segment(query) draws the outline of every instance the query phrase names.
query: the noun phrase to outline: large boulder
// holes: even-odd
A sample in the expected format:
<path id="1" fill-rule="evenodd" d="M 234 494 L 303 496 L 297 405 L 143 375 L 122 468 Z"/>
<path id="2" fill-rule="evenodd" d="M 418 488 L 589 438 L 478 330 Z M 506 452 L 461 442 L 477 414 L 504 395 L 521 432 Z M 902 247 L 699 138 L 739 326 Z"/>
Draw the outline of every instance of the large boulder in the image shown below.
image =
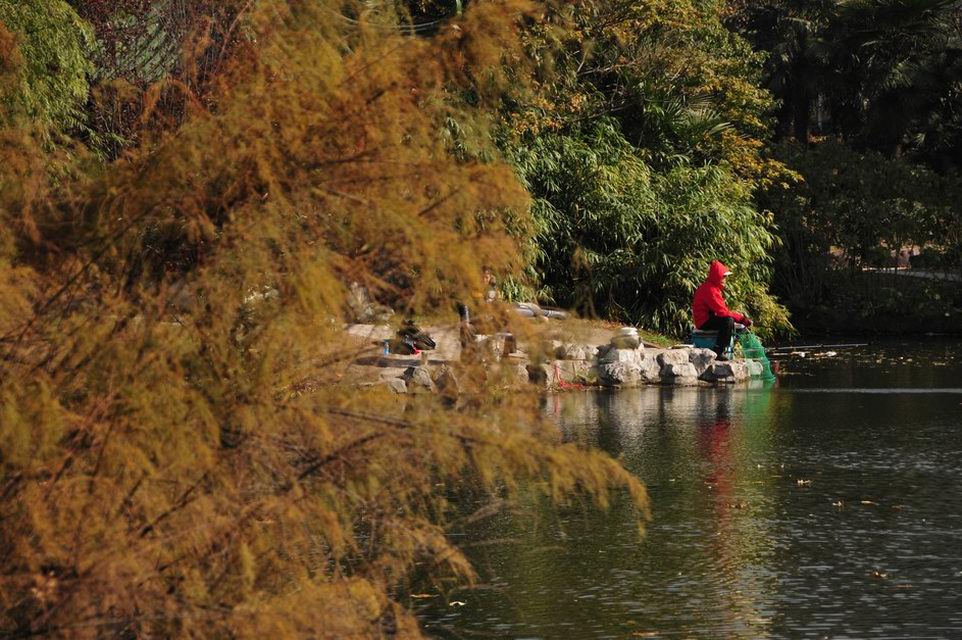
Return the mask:
<path id="1" fill-rule="evenodd" d="M 639 384 L 642 379 L 642 368 L 640 364 L 635 362 L 629 362 L 616 361 L 597 365 L 598 379 L 603 386 L 613 387 L 630 386 Z"/>
<path id="2" fill-rule="evenodd" d="M 409 367 L 404 367 L 384 366 L 379 370 L 378 375 L 381 381 L 386 381 L 392 379 L 399 379 L 404 377 L 406 372 Z"/>
<path id="3" fill-rule="evenodd" d="M 494 363 L 514 352 L 517 346 L 515 339 L 510 333 L 498 333 L 493 335 L 475 334 L 473 336 L 465 335 L 465 342 L 461 349 L 461 360 L 465 362 L 477 362 Z"/>
<path id="4" fill-rule="evenodd" d="M 541 364 L 527 364 L 528 381 L 545 389 L 561 389 L 568 385 L 583 384 L 596 384 L 598 377 L 597 372 L 590 362 L 583 360 L 554 360 Z"/>
<path id="5" fill-rule="evenodd" d="M 521 387 L 530 382 L 530 375 L 526 363 L 510 362 L 507 367 L 508 374 L 508 378 L 512 386 L 517 386 Z"/>
<path id="6" fill-rule="evenodd" d="M 556 339 L 546 339 L 541 341 L 540 346 L 540 351 L 536 351 L 532 354 L 545 361 L 562 358 L 560 354 L 563 353 L 565 344 L 561 341 Z"/>
<path id="7" fill-rule="evenodd" d="M 696 385 L 699 377 L 695 366 L 689 362 L 683 363 L 669 363 L 662 366 L 660 375 L 663 382 L 676 385 Z"/>
<path id="8" fill-rule="evenodd" d="M 713 350 L 705 348 L 694 348 L 689 353 L 689 361 L 695 368 L 698 376 L 701 376 L 715 361 L 717 356 Z"/>
<path id="9" fill-rule="evenodd" d="M 407 386 L 405 380 L 401 378 L 387 378 L 382 381 L 384 385 L 396 394 L 407 394 Z"/>
<path id="10" fill-rule="evenodd" d="M 582 360 L 567 360 L 563 361 L 559 360 L 549 364 L 551 374 L 550 379 L 552 387 L 559 387 L 570 384 L 589 384 L 596 375 L 594 368 L 590 362 Z"/>
<path id="11" fill-rule="evenodd" d="M 378 303 L 372 299 L 367 289 L 356 282 L 352 282 L 345 301 L 346 305 L 346 314 L 349 320 L 354 323 L 365 323 L 386 322 L 393 314 L 393 310 L 389 307 Z"/>
<path id="12" fill-rule="evenodd" d="M 728 362 L 716 362 L 707 368 L 700 377 L 704 381 L 715 383 L 735 383 L 734 374 Z"/>
<path id="13" fill-rule="evenodd" d="M 647 355 L 641 363 L 641 378 L 643 382 L 650 384 L 656 384 L 661 382 L 661 366 L 657 359 L 654 355 Z"/>
<path id="14" fill-rule="evenodd" d="M 595 349 L 589 345 L 577 343 L 566 343 L 555 349 L 558 360 L 587 361 L 593 360 Z"/>
<path id="15" fill-rule="evenodd" d="M 409 367 L 405 372 L 403 378 L 406 384 L 407 392 L 411 394 L 417 394 L 436 393 L 437 390 L 429 369 L 423 366 Z"/>
<path id="16" fill-rule="evenodd" d="M 526 371 L 528 376 L 528 380 L 530 383 L 538 385 L 543 388 L 549 388 L 551 381 L 551 368 L 546 364 L 529 363 L 526 365 Z"/>
<path id="17" fill-rule="evenodd" d="M 701 379 L 711 382 L 724 383 L 734 383 L 747 379 L 749 374 L 748 369 L 744 362 L 738 361 L 729 361 L 725 362 L 715 362 L 702 374 Z"/>
<path id="18" fill-rule="evenodd" d="M 686 364 L 690 362 L 690 353 L 691 349 L 687 348 L 679 348 L 664 351 L 658 354 L 657 359 L 659 365 L 664 368 L 666 365 L 673 364 Z"/>
<path id="19" fill-rule="evenodd" d="M 736 381 L 742 381 L 747 380 L 750 376 L 748 367 L 745 360 L 738 360 L 730 362 Z"/>
<path id="20" fill-rule="evenodd" d="M 589 361 L 571 360 L 556 360 L 541 364 L 531 364 L 527 365 L 529 381 L 546 389 L 556 389 L 563 388 L 568 385 L 591 384 L 597 383 L 598 375 L 594 366 Z"/>
<path id="21" fill-rule="evenodd" d="M 496 388 L 517 390 L 527 386 L 530 378 L 527 363 L 519 361 L 514 358 L 507 358 L 496 364 L 490 364 L 481 371 L 477 373 L 481 379 L 491 383 Z M 475 391 L 474 377 L 463 376 L 463 382 L 462 389 L 468 387 Z"/>
<path id="22" fill-rule="evenodd" d="M 626 363 L 640 366 L 645 358 L 645 350 L 642 345 L 635 349 L 623 349 L 611 347 L 599 353 L 598 360 L 599 364 Z"/>
<path id="23" fill-rule="evenodd" d="M 437 369 L 432 377 L 433 382 L 436 389 L 441 395 L 447 398 L 455 398 L 461 394 L 461 386 L 453 370 L 447 365 L 442 365 Z"/>
<path id="24" fill-rule="evenodd" d="M 596 347 L 595 360 L 600 363 L 607 355 L 609 351 L 613 348 L 612 345 L 606 343 Z"/>

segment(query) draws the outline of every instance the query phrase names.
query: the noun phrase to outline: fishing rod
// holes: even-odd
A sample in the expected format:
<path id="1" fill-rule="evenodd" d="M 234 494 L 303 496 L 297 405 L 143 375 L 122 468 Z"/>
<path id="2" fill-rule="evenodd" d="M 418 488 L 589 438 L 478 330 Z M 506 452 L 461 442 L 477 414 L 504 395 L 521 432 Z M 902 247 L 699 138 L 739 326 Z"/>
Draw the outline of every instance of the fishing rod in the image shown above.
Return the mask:
<path id="1" fill-rule="evenodd" d="M 847 344 L 825 344 L 803 345 L 779 347 L 766 348 L 766 352 L 791 351 L 805 350 L 822 349 L 832 349 L 851 348 L 868 346 L 868 343 L 849 343 Z"/>

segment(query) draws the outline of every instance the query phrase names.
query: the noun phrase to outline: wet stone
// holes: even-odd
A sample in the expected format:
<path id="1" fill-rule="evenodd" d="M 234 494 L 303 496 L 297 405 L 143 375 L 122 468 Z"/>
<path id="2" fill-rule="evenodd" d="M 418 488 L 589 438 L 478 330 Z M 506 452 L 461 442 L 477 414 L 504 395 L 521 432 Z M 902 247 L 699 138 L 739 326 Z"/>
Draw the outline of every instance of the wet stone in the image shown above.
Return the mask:
<path id="1" fill-rule="evenodd" d="M 638 384 L 641 380 L 642 374 L 642 368 L 638 363 L 630 362 L 612 362 L 608 363 L 600 364 L 597 366 L 599 382 L 605 386 L 629 386 Z"/>
<path id="2" fill-rule="evenodd" d="M 762 377 L 764 370 L 763 364 L 757 360 L 746 360 L 745 363 L 746 368 L 750 377 Z"/>
<path id="3" fill-rule="evenodd" d="M 679 385 L 693 385 L 697 383 L 698 377 L 697 371 L 694 365 L 689 362 L 678 364 L 670 363 L 663 366 L 661 372 L 661 377 L 663 382 Z"/>
<path id="4" fill-rule="evenodd" d="M 731 383 L 747 378 L 747 370 L 743 363 L 731 362 L 716 362 L 706 369 L 700 378 L 710 382 Z"/>
<path id="5" fill-rule="evenodd" d="M 656 384 L 661 382 L 661 370 L 662 368 L 655 356 L 647 356 L 641 364 L 641 377 L 644 382 L 650 384 Z"/>
<path id="6" fill-rule="evenodd" d="M 689 356 L 689 361 L 694 367 L 698 376 L 701 376 L 715 361 L 717 356 L 713 350 L 705 348 L 695 348 L 690 351 Z"/>

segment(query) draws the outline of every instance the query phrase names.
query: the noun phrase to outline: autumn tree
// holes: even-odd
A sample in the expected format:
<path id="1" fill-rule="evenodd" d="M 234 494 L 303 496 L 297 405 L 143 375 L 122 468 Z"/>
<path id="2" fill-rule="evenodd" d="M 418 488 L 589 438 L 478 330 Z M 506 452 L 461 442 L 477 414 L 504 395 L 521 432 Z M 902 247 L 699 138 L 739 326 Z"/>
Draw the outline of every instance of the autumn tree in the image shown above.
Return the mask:
<path id="1" fill-rule="evenodd" d="M 341 310 L 347 283 L 358 280 L 405 312 L 426 311 L 479 287 L 483 265 L 511 274 L 521 267 L 518 239 L 507 233 L 505 215 L 525 217 L 529 198 L 508 165 L 452 158 L 444 121 L 483 121 L 481 110 L 450 98 L 452 89 L 467 86 L 471 72 L 496 66 L 513 51 L 522 60 L 515 27 L 531 7 L 513 0 L 478 4 L 428 38 L 405 35 L 392 8 L 295 1 L 237 4 L 235 17 L 248 45 L 233 48 L 201 101 L 184 85 L 185 117 L 154 127 L 116 160 L 104 163 L 91 154 L 52 155 L 31 134 L 23 101 L 6 101 L 0 141 L 0 565 L 0 633 L 6 637 L 417 637 L 418 626 L 397 595 L 418 568 L 421 579 L 471 578 L 471 567 L 445 534 L 458 495 L 509 496 L 522 484 L 562 502 L 581 495 L 604 507 L 612 490 L 626 490 L 644 517 L 645 489 L 613 459 L 558 443 L 555 431 L 538 418 L 536 400 L 480 393 L 454 410 L 433 401 L 401 403 L 389 395 L 340 383 L 343 366 L 358 354 L 341 333 Z M 202 59 L 217 42 L 200 39 L 183 55 Z M 490 83 L 483 98 L 495 100 L 498 83 Z"/>

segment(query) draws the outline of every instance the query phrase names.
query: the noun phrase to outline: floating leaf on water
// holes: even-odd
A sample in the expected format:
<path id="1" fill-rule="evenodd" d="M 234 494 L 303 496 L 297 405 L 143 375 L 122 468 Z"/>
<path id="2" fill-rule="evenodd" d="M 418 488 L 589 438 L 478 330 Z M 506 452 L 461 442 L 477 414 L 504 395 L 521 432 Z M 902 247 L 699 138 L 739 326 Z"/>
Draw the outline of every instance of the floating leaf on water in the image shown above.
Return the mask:
<path id="1" fill-rule="evenodd" d="M 807 486 L 811 484 L 811 480 L 807 479 L 798 479 L 795 483 L 799 486 Z"/>
<path id="2" fill-rule="evenodd" d="M 448 603 L 448 606 L 457 606 L 459 607 L 467 605 L 465 604 L 467 603 L 463 601 L 459 601 L 455 600 L 457 601 L 452 601 Z"/>
<path id="3" fill-rule="evenodd" d="M 414 599 L 420 599 L 433 598 L 437 596 L 430 594 L 420 593 L 418 594 L 412 594 L 410 597 Z"/>
<path id="4" fill-rule="evenodd" d="M 868 500 L 862 500 L 861 499 L 860 504 L 865 505 L 876 505 L 879 503 Z"/>
<path id="5" fill-rule="evenodd" d="M 834 502 L 831 504 L 835 507 L 840 508 L 844 506 L 844 504 L 842 500 L 839 500 Z"/>
<path id="6" fill-rule="evenodd" d="M 872 576 L 878 579 L 883 579 L 887 578 L 888 573 L 877 570 L 874 570 Z"/>

